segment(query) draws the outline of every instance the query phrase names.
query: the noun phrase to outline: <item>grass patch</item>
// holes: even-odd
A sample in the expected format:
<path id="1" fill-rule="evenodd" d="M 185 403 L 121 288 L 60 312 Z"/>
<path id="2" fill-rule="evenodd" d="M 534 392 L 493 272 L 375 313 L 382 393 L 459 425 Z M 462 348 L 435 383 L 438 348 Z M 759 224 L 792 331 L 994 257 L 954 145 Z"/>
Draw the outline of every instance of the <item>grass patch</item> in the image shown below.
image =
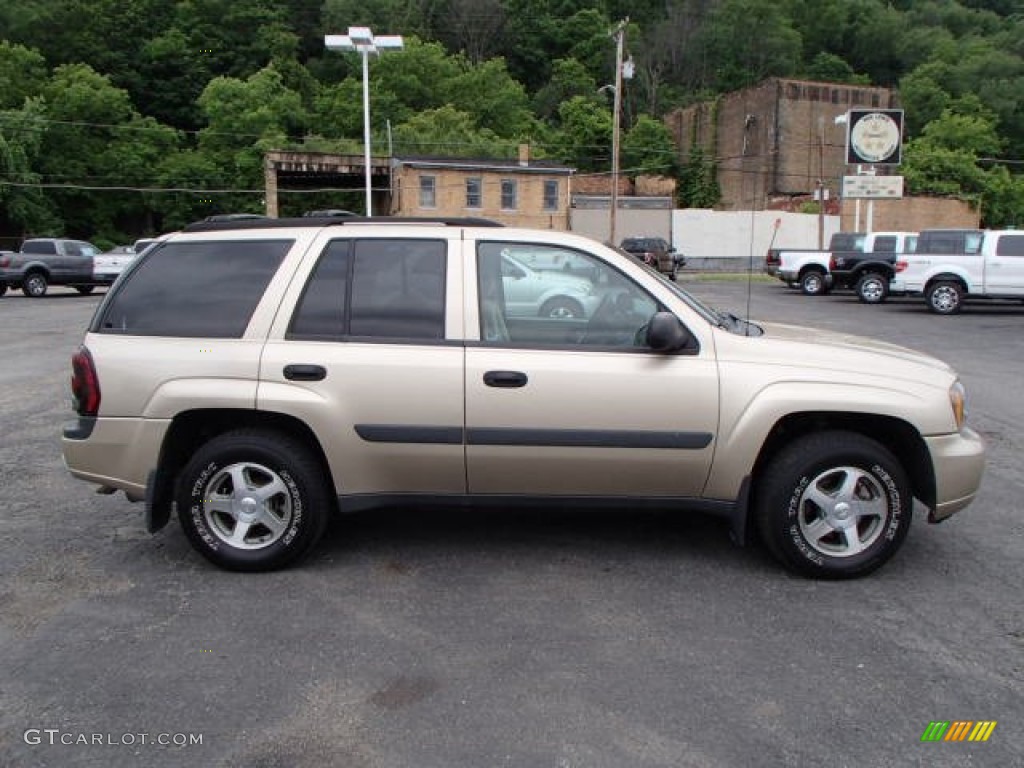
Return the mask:
<path id="1" fill-rule="evenodd" d="M 680 273 L 678 280 L 682 282 L 744 282 L 769 283 L 777 281 L 777 278 L 761 273 L 733 272 L 692 272 Z"/>

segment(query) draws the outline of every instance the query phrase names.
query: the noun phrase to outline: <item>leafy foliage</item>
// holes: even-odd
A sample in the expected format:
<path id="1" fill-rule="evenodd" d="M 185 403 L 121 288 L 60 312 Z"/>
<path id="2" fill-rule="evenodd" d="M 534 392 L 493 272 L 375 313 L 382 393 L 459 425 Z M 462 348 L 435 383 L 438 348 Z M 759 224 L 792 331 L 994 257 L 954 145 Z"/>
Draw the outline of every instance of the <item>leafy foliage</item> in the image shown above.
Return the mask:
<path id="1" fill-rule="evenodd" d="M 615 82 L 613 26 L 628 16 L 626 51 L 636 75 L 623 83 L 622 169 L 675 173 L 683 205 L 714 206 L 716 158 L 687 147 L 673 148 L 659 118 L 670 110 L 776 75 L 899 88 L 907 129 L 905 174 L 911 191 L 964 196 L 979 202 L 986 224 L 1021 223 L 1024 146 L 1024 18 L 1017 0 L 464 0 L 27 0 L 0 4 L 0 233 L 48 232 L 122 241 L 218 211 L 261 209 L 262 154 L 266 148 L 361 151 L 363 127 L 361 58 L 356 54 L 324 50 L 323 35 L 358 25 L 405 37 L 405 50 L 370 59 L 371 131 L 375 149 L 390 135 L 401 153 L 511 157 L 518 142 L 530 141 L 534 156 L 555 157 L 584 171 L 606 172 L 611 160 L 611 99 L 598 91 Z M 673 167 L 680 150 L 687 160 Z"/>

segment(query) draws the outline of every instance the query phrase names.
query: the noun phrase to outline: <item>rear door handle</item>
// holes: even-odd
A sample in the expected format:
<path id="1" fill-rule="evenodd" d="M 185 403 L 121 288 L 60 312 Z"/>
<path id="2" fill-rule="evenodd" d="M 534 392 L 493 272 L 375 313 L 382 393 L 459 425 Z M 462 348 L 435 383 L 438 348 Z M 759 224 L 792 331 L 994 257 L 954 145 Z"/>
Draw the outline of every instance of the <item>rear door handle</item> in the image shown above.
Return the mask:
<path id="1" fill-rule="evenodd" d="M 327 371 L 323 366 L 312 364 L 290 364 L 285 367 L 283 372 L 286 379 L 293 381 L 319 381 L 326 378 Z"/>
<path id="2" fill-rule="evenodd" d="M 514 371 L 487 371 L 483 377 L 484 383 L 488 386 L 502 388 L 517 388 L 525 386 L 529 380 L 525 373 Z"/>

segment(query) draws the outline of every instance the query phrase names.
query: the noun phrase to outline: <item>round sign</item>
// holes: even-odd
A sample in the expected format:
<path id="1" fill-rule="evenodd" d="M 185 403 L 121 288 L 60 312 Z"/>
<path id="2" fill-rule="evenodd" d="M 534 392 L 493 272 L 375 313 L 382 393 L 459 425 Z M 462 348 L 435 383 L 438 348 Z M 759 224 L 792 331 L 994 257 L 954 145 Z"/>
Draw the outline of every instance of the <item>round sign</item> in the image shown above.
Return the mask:
<path id="1" fill-rule="evenodd" d="M 897 123 L 887 114 L 877 112 L 866 114 L 853 125 L 850 134 L 850 145 L 854 152 L 867 163 L 881 163 L 895 153 L 899 146 L 900 140 L 900 129 Z"/>

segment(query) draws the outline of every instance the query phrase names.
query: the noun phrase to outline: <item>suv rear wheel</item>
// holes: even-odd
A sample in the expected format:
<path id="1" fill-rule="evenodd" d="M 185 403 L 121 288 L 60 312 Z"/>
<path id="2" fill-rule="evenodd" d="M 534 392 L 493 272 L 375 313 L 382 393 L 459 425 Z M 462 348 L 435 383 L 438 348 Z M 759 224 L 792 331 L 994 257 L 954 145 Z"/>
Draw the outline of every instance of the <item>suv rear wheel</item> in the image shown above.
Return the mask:
<path id="1" fill-rule="evenodd" d="M 328 512 L 334 505 L 319 462 L 303 444 L 284 434 L 261 430 L 238 430 L 215 437 L 198 450 L 180 474 L 176 499 L 180 523 L 192 545 L 206 558 L 220 567 L 240 571 L 264 571 L 283 567 L 305 556 L 321 537 L 326 526 Z"/>
<path id="2" fill-rule="evenodd" d="M 6 282 L 0 281 L 0 296 L 3 296 L 6 292 L 8 288 L 8 286 Z"/>
<path id="3" fill-rule="evenodd" d="M 911 525 L 913 500 L 906 474 L 897 459 L 879 443 L 856 433 L 833 431 L 804 436 L 780 452 L 764 469 L 756 491 L 755 513 L 763 540 L 773 555 L 789 568 L 803 574 L 823 578 L 848 578 L 864 575 L 878 568 L 898 550 Z"/>

